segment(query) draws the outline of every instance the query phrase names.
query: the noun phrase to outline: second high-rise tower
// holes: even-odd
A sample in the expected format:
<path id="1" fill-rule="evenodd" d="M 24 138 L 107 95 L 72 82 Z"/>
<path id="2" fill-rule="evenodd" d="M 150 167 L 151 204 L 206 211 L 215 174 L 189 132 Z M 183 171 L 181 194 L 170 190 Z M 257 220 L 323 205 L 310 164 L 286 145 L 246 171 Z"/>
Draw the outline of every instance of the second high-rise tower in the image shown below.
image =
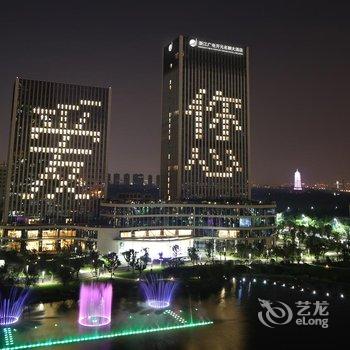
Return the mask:
<path id="1" fill-rule="evenodd" d="M 249 85 L 249 53 L 248 48 L 219 43 L 214 43 L 191 37 L 180 36 L 164 48 L 163 57 L 162 133 L 161 168 L 161 190 L 163 199 L 170 201 L 187 200 L 233 200 L 250 198 L 250 154 Z"/>

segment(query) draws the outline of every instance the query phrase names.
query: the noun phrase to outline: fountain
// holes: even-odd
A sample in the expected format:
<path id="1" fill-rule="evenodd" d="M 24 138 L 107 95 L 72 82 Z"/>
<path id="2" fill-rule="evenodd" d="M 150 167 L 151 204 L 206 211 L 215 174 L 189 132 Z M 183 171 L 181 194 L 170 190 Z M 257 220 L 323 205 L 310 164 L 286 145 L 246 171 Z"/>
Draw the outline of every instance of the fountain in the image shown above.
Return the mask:
<path id="1" fill-rule="evenodd" d="M 0 326 L 5 326 L 13 324 L 17 322 L 22 315 L 26 300 L 28 296 L 29 292 L 28 290 L 21 290 L 17 288 L 11 288 L 8 298 L 4 297 L 0 295 Z"/>
<path id="2" fill-rule="evenodd" d="M 161 309 L 169 307 L 171 303 L 174 291 L 177 285 L 177 283 L 173 281 L 165 280 L 160 276 L 154 275 L 150 275 L 144 279 L 141 283 L 141 287 L 145 294 L 148 306 L 157 309 Z"/>
<path id="3" fill-rule="evenodd" d="M 89 327 L 98 327 L 108 325 L 111 321 L 112 297 L 112 285 L 109 283 L 105 284 L 105 283 L 94 283 L 90 284 L 82 284 L 80 289 L 79 310 L 79 324 Z"/>

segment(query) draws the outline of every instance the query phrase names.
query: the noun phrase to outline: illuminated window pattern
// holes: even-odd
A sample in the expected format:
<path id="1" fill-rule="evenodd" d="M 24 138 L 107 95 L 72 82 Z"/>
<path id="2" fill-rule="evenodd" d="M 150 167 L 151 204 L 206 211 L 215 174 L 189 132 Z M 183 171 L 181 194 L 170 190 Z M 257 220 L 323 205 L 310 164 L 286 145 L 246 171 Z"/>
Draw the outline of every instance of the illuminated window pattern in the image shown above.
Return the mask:
<path id="1" fill-rule="evenodd" d="M 161 194 L 164 200 L 181 200 L 196 199 L 214 200 L 220 198 L 234 199 L 250 197 L 249 175 L 249 112 L 248 103 L 249 99 L 248 66 L 249 50 L 228 45 L 217 45 L 203 48 L 200 41 L 184 36 L 180 36 L 173 41 L 174 50 L 168 52 L 168 46 L 164 48 L 162 118 Z M 171 115 L 171 123 L 168 124 L 168 115 Z M 171 80 L 172 88 L 167 88 Z"/>
<path id="2" fill-rule="evenodd" d="M 171 200 L 170 191 L 170 167 L 168 167 L 167 176 L 167 196 L 168 200 Z M 168 139 L 170 142 L 171 138 L 171 113 L 169 113 L 168 126 Z M 172 155 L 168 154 L 168 160 L 170 160 L 171 156 Z"/>
<path id="3" fill-rule="evenodd" d="M 30 146 L 30 152 L 41 153 L 58 154 L 59 158 L 53 158 L 59 160 L 49 160 L 49 166 L 44 168 L 44 172 L 39 174 L 39 179 L 55 179 L 59 180 L 61 173 L 65 174 L 70 183 L 70 187 L 68 187 L 68 180 L 62 179 L 58 182 L 58 186 L 54 189 L 55 193 L 50 193 L 46 194 L 46 198 L 51 200 L 55 199 L 55 194 L 66 192 L 69 193 L 75 193 L 78 187 L 84 187 L 86 183 L 76 176 L 84 166 L 84 161 L 61 161 L 61 154 L 86 155 L 92 155 L 93 149 L 72 148 L 68 146 L 70 139 L 76 137 L 83 136 L 87 136 L 91 138 L 93 143 L 100 142 L 100 132 L 96 131 L 83 129 L 90 117 L 90 112 L 83 112 L 77 123 L 74 123 L 74 128 L 67 128 L 67 122 L 70 115 L 66 112 L 59 117 L 58 127 L 43 127 L 31 126 L 31 139 L 37 140 L 42 134 L 55 135 L 60 135 L 56 143 L 58 147 L 50 147 Z M 33 113 L 40 115 L 40 119 L 44 124 L 51 123 L 47 126 L 52 126 L 52 121 L 57 124 L 56 110 L 39 107 L 33 108 Z M 30 189 L 30 193 L 22 193 L 22 199 L 31 199 L 35 198 L 34 193 L 38 192 L 40 187 L 45 187 L 45 181 L 35 181 Z M 80 107 L 76 105 L 57 104 L 57 108 L 66 109 L 69 111 L 79 111 Z M 80 100 L 81 105 L 101 106 L 101 101 L 92 101 Z M 90 199 L 90 194 L 86 193 L 79 193 L 74 196 L 75 199 L 82 199 L 86 200 Z M 59 167 L 60 174 L 57 173 Z"/>
<path id="4" fill-rule="evenodd" d="M 9 165 L 11 182 L 8 197 L 5 202 L 5 209 L 9 217 L 23 216 L 30 217 L 36 216 L 55 217 L 64 222 L 64 217 L 84 216 L 84 212 L 94 216 L 98 209 L 98 204 L 97 200 L 103 196 L 103 189 L 105 182 L 105 154 L 106 150 L 105 137 L 107 129 L 109 89 L 19 79 L 16 81 L 14 107 L 15 112 L 11 138 L 11 146 L 13 155 Z"/>
<path id="5" fill-rule="evenodd" d="M 215 141 L 227 141 L 228 146 L 219 148 L 225 148 L 225 152 L 221 157 L 217 148 L 209 148 L 209 159 L 203 154 L 200 155 L 198 147 L 192 149 L 191 155 L 185 166 L 185 170 L 190 171 L 195 164 L 199 164 L 206 177 L 217 177 L 228 178 L 233 177 L 233 171 L 243 171 L 237 160 L 233 150 L 229 148 L 230 141 L 235 131 L 240 132 L 242 128 L 235 116 L 230 110 L 243 108 L 241 99 L 236 98 L 224 97 L 222 91 L 216 91 L 214 96 L 210 100 L 208 105 L 204 106 L 203 95 L 207 94 L 205 89 L 200 89 L 196 97 L 189 106 L 188 110 L 185 110 L 185 115 L 190 116 L 195 116 L 195 139 L 200 141 L 203 137 L 203 119 L 209 123 L 209 130 L 215 133 Z"/>
<path id="6" fill-rule="evenodd" d="M 195 116 L 195 138 L 198 139 L 202 139 L 203 135 L 203 94 L 207 93 L 206 92 L 205 89 L 200 89 L 198 94 L 195 95 L 195 99 L 191 101 L 193 103 L 188 106 L 188 110 L 185 111 L 185 114 L 188 115 Z"/>
<path id="7" fill-rule="evenodd" d="M 52 228 L 56 226 L 49 225 L 42 225 L 38 228 L 28 230 L 28 226 L 12 226 L 18 229 L 13 229 L 9 224 L 4 232 L 3 238 L 6 247 L 12 248 L 19 251 L 24 244 L 27 250 L 36 250 L 37 252 L 50 251 L 58 251 L 62 248 L 66 248 L 75 246 L 80 247 L 84 250 L 95 247 L 97 240 L 97 230 L 90 227 L 85 227 L 81 228 L 65 226 L 64 229 L 56 228 Z M 35 221 L 28 224 L 35 224 Z M 16 246 L 18 242 L 20 245 Z"/>

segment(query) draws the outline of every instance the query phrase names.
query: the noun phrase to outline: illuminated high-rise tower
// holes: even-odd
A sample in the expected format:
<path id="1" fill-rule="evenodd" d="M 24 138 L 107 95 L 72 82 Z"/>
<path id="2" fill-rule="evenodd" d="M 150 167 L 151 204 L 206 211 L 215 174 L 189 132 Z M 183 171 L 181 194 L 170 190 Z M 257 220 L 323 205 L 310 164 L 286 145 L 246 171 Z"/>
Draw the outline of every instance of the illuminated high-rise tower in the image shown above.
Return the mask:
<path id="1" fill-rule="evenodd" d="M 192 199 L 207 200 L 250 198 L 250 194 L 249 117 L 249 84 L 248 80 L 249 70 L 248 66 L 249 56 L 248 48 L 239 47 L 235 45 L 210 42 L 195 38 L 180 36 L 164 48 L 163 57 L 162 133 L 161 168 L 161 192 L 163 199 L 172 201 Z"/>
<path id="2" fill-rule="evenodd" d="M 297 169 L 294 175 L 294 190 L 300 191 L 301 189 L 302 191 L 301 175 L 299 171 Z"/>
<path id="3" fill-rule="evenodd" d="M 17 78 L 14 90 L 8 160 L 8 173 L 4 217 L 7 222 L 22 220 L 54 223 L 87 222 L 94 220 L 98 214 L 99 200 L 104 197 L 106 178 L 106 157 L 107 125 L 110 111 L 111 89 L 22 79 Z"/>

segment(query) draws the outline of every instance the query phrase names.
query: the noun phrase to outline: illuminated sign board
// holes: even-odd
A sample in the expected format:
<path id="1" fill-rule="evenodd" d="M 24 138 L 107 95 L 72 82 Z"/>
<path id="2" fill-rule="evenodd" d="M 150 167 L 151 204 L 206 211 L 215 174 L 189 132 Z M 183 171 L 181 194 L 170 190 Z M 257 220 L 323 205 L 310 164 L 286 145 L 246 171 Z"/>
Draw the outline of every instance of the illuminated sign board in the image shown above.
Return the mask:
<path id="1" fill-rule="evenodd" d="M 238 55 L 242 55 L 245 53 L 244 52 L 243 48 L 228 45 L 215 43 L 208 42 L 196 39 L 190 39 L 188 44 L 192 47 L 196 47 L 198 48 L 216 51 L 234 54 Z"/>
<path id="2" fill-rule="evenodd" d="M 250 217 L 241 217 L 239 220 L 239 225 L 240 227 L 247 228 L 252 226 L 251 219 Z"/>

